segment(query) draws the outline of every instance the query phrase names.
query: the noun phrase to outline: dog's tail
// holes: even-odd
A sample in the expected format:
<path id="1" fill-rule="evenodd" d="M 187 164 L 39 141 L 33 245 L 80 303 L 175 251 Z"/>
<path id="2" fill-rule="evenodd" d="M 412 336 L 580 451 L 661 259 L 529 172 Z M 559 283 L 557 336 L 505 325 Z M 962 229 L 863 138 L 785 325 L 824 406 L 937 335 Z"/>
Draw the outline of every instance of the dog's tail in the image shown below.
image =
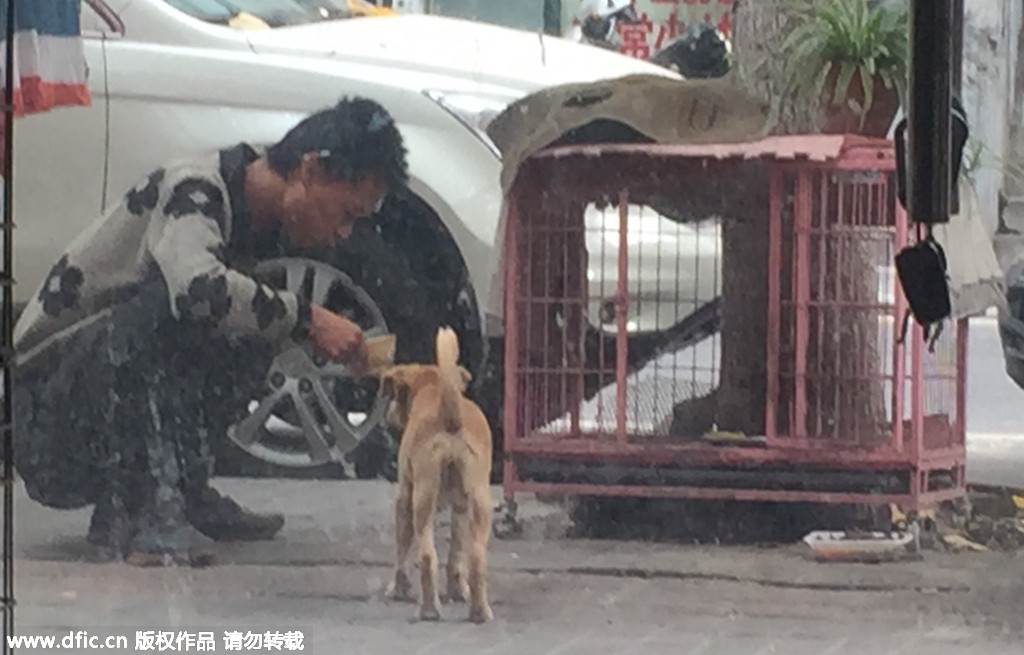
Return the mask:
<path id="1" fill-rule="evenodd" d="M 451 328 L 443 327 L 438 330 L 436 338 L 436 352 L 437 364 L 442 376 L 441 385 L 440 416 L 446 431 L 453 434 L 461 431 L 462 424 L 459 406 L 463 387 L 463 382 L 458 363 L 459 355 L 459 347 L 458 336 Z"/>

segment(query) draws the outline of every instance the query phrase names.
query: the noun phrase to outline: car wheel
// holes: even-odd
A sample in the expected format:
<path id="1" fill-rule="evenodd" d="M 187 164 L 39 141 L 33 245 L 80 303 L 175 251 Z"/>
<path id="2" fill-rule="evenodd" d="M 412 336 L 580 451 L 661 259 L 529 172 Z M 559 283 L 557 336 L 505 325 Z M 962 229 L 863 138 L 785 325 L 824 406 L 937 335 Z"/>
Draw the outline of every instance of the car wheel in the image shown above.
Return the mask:
<path id="1" fill-rule="evenodd" d="M 379 438 L 386 403 L 376 395 L 376 381 L 354 378 L 345 366 L 324 360 L 313 353 L 310 343 L 290 345 L 276 355 L 267 373 L 263 396 L 249 400 L 249 414 L 229 429 L 229 442 L 237 452 L 219 452 L 220 473 L 241 467 L 257 474 L 308 477 L 339 477 L 343 470 L 339 464 L 365 442 Z M 260 262 L 253 276 L 276 288 L 293 291 L 357 323 L 369 337 L 389 332 L 387 321 L 376 302 L 347 274 L 323 261 L 301 257 L 287 257 Z"/>
<path id="2" fill-rule="evenodd" d="M 308 251 L 261 263 L 256 276 L 269 285 L 307 294 L 313 301 L 351 319 L 371 334 L 390 332 L 396 336 L 396 363 L 433 361 L 434 337 L 439 325 L 451 325 L 459 335 L 463 365 L 475 373 L 481 372 L 484 356 L 476 300 L 461 260 L 441 271 L 436 270 L 441 255 L 451 258 L 453 243 L 446 250 L 439 244 L 439 229 L 426 233 L 401 228 L 405 225 L 427 226 L 431 223 L 406 203 L 375 220 L 360 221 L 350 238 L 330 248 Z M 397 434 L 382 423 L 384 404 L 377 396 L 377 380 L 352 380 L 342 366 L 319 363 L 307 348 L 278 355 L 268 374 L 268 395 L 250 403 L 252 414 L 239 423 L 217 453 L 217 474 L 287 477 L 343 477 L 344 468 L 337 460 L 344 457 L 358 478 L 397 479 Z M 329 415 L 319 405 L 326 395 L 333 397 L 335 412 Z M 316 407 L 300 407 L 302 398 L 313 397 Z M 273 408 L 274 394 L 281 402 Z M 266 417 L 254 413 L 262 408 Z"/>

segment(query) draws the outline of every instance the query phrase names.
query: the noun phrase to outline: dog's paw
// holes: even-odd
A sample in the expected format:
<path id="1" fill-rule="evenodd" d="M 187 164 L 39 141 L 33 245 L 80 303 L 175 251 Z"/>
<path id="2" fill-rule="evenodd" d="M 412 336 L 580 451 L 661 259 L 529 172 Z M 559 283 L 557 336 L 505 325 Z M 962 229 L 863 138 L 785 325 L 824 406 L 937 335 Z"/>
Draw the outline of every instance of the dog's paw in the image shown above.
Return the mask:
<path id="1" fill-rule="evenodd" d="M 388 600 L 400 602 L 411 602 L 415 601 L 412 591 L 411 585 L 407 580 L 403 581 L 399 580 L 392 580 L 388 585 L 385 591 L 385 595 Z"/>
<path id="2" fill-rule="evenodd" d="M 479 624 L 485 623 L 493 620 L 494 616 L 493 612 L 490 606 L 486 605 L 481 608 L 474 608 L 470 611 L 469 620 L 474 623 Z"/>
<path id="3" fill-rule="evenodd" d="M 523 522 L 509 516 L 504 516 L 493 522 L 492 527 L 492 533 L 495 538 L 501 540 L 508 540 L 522 537 L 524 533 L 524 527 Z"/>
<path id="4" fill-rule="evenodd" d="M 469 597 L 469 591 L 468 584 L 464 585 L 460 584 L 450 584 L 445 594 L 442 598 L 442 603 L 463 603 L 467 601 Z"/>
<path id="5" fill-rule="evenodd" d="M 419 621 L 425 621 L 436 622 L 441 620 L 441 615 L 439 611 L 436 607 L 429 607 L 425 608 L 421 608 L 419 614 Z"/>

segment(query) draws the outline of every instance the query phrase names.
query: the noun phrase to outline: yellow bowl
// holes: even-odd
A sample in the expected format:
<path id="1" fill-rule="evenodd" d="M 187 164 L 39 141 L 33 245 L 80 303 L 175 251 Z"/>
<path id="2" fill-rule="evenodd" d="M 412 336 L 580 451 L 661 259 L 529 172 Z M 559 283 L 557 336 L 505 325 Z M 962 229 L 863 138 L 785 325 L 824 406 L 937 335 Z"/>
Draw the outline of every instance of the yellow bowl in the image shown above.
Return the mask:
<path id="1" fill-rule="evenodd" d="M 385 369 L 393 365 L 395 356 L 396 338 L 394 334 L 388 334 L 366 339 L 366 345 L 368 356 L 368 375 L 378 375 Z"/>

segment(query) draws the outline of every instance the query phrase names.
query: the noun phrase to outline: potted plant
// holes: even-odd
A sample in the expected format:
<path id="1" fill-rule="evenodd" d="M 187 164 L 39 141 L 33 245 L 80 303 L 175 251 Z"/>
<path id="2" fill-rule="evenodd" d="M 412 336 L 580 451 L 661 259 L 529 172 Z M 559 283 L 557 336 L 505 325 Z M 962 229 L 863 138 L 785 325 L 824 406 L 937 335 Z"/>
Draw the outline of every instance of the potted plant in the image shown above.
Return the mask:
<path id="1" fill-rule="evenodd" d="M 909 45 L 909 23 L 908 10 L 903 2 L 885 4 L 866 0 L 795 0 L 789 13 L 796 21 L 796 26 L 783 42 L 782 52 L 785 57 L 785 88 L 796 100 L 823 109 L 822 133 L 858 133 L 870 136 L 885 136 L 896 112 L 905 97 L 908 73 Z"/>

